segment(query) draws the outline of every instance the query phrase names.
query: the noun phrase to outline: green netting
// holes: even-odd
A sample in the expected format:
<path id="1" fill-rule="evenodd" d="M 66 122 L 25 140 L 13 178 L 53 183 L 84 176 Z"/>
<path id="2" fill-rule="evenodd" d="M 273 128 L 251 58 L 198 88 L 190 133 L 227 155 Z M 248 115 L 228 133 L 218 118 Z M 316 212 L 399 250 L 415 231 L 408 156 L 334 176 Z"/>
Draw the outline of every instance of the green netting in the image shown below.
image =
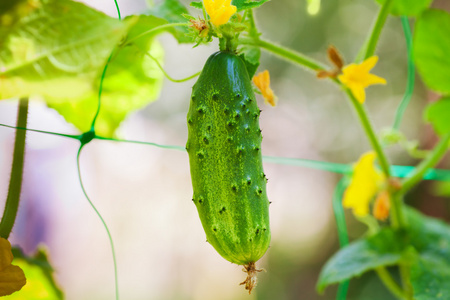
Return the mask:
<path id="1" fill-rule="evenodd" d="M 395 116 L 393 127 L 394 130 L 398 130 L 405 111 L 411 99 L 413 92 L 414 88 L 415 70 L 413 59 L 412 36 L 411 31 L 409 24 L 408 18 L 406 16 L 402 16 L 401 19 L 402 24 L 406 42 L 407 50 L 407 80 L 406 89 L 402 100 L 397 109 Z"/>
<path id="2" fill-rule="evenodd" d="M 315 169 L 340 174 L 350 174 L 352 171 L 352 164 L 348 164 L 328 162 L 299 158 L 293 158 L 270 156 L 263 156 L 264 162 L 300 167 Z M 0 124 L 0 126 L 13 129 L 24 130 L 46 134 L 55 135 L 68 138 L 80 140 L 84 146 L 87 142 L 85 141 L 90 141 L 89 135 L 95 134 L 93 131 L 89 131 L 81 135 L 73 135 L 54 132 L 14 126 L 4 124 Z M 117 139 L 104 137 L 96 135 L 91 139 L 140 144 L 166 149 L 185 151 L 185 147 L 176 145 L 167 145 L 150 142 L 133 140 Z M 425 175 L 423 179 L 427 180 L 450 181 L 450 170 L 438 169 L 430 169 Z M 413 166 L 407 166 L 393 165 L 391 167 L 391 171 L 394 177 L 405 178 L 414 171 L 415 167 Z"/>
<path id="3" fill-rule="evenodd" d="M 103 218 L 89 197 L 84 187 L 81 174 L 80 165 L 80 155 L 84 146 L 94 139 L 130 143 L 142 144 L 161 148 L 181 151 L 185 151 L 184 146 L 170 145 L 163 145 L 151 142 L 118 139 L 102 137 L 95 134 L 95 124 L 101 108 L 101 99 L 103 83 L 111 57 L 109 57 L 101 75 L 98 97 L 98 107 L 92 122 L 91 130 L 80 135 L 73 135 L 27 128 L 23 127 L 0 124 L 0 126 L 20 130 L 25 130 L 39 133 L 48 134 L 79 140 L 80 146 L 76 158 L 80 185 L 87 200 L 97 214 L 106 230 L 110 243 L 114 263 L 116 299 L 119 299 L 118 280 L 117 266 L 116 261 L 113 241 L 109 230 Z M 352 164 L 347 164 L 327 162 L 298 158 L 292 158 L 268 156 L 263 156 L 263 160 L 267 163 L 272 163 L 313 169 L 340 174 L 351 174 L 352 170 Z M 397 130 L 400 125 L 402 118 L 411 98 L 414 86 L 414 64 L 412 58 L 412 43 L 411 32 L 407 17 L 402 17 L 402 23 L 405 35 L 408 55 L 408 70 L 406 90 L 403 98 L 396 112 L 393 128 Z M 340 245 L 342 247 L 346 246 L 349 242 L 344 213 L 341 202 L 342 196 L 348 183 L 348 178 L 346 175 L 336 186 L 332 201 L 333 209 L 335 215 Z M 425 174 L 424 179 L 431 180 L 450 181 L 450 170 L 431 169 Z M 392 166 L 391 169 L 393 176 L 402 178 L 408 177 L 415 168 L 411 166 Z M 337 294 L 337 300 L 345 300 L 349 282 L 347 281 L 340 284 Z M 114 0 L 116 6 L 119 20 L 121 19 L 120 10 L 117 1 Z"/>

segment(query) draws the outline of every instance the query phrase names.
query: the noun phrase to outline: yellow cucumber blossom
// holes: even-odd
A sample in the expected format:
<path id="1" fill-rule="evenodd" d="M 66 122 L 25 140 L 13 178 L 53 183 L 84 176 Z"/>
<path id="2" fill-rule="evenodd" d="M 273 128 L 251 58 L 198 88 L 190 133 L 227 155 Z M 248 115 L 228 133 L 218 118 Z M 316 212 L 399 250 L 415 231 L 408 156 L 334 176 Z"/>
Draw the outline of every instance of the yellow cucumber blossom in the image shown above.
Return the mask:
<path id="1" fill-rule="evenodd" d="M 386 80 L 380 77 L 369 73 L 372 68 L 374 67 L 378 60 L 378 56 L 373 56 L 358 64 L 353 63 L 344 67 L 342 70 L 343 74 L 338 76 L 338 78 L 341 82 L 343 84 L 349 88 L 355 97 L 360 103 L 364 103 L 365 99 L 365 88 L 371 85 L 378 84 L 386 84 Z"/>
<path id="2" fill-rule="evenodd" d="M 210 21 L 216 26 L 222 25 L 228 22 L 231 17 L 237 10 L 236 6 L 231 5 L 231 0 L 203 0 L 204 6 L 206 11 L 210 17 Z"/>
<path id="3" fill-rule="evenodd" d="M 11 251 L 11 246 L 8 240 L 0 237 L 0 297 L 8 295 L 20 290 L 26 283 L 26 279 L 24 273 L 20 267 L 11 264 L 13 259 L 13 255 Z"/>
<path id="4" fill-rule="evenodd" d="M 273 91 L 270 87 L 270 76 L 268 70 L 264 70 L 266 71 L 261 72 L 254 76 L 252 80 L 256 87 L 260 90 L 262 94 L 266 104 L 268 103 L 272 106 L 276 106 L 277 101 L 277 97 L 275 95 Z"/>
<path id="5" fill-rule="evenodd" d="M 366 216 L 369 212 L 369 205 L 374 196 L 377 194 L 381 187 L 385 182 L 385 177 L 381 171 L 375 166 L 375 162 L 376 156 L 375 152 L 371 151 L 364 154 L 360 157 L 359 161 L 355 164 L 352 179 L 344 194 L 343 201 L 343 206 L 352 209 L 355 216 L 360 217 Z"/>

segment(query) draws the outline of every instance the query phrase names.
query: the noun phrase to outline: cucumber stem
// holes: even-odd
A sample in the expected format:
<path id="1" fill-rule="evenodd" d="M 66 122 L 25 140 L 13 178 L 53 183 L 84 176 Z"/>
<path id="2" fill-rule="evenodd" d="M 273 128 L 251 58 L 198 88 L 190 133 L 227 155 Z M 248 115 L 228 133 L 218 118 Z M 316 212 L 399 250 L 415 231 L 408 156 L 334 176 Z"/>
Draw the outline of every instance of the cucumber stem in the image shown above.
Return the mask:
<path id="1" fill-rule="evenodd" d="M 245 285 L 245 289 L 249 291 L 249 295 L 255 286 L 256 288 L 257 282 L 257 272 L 261 272 L 265 269 L 256 269 L 256 265 L 255 262 L 251 262 L 245 265 L 243 271 L 247 273 L 247 278 L 239 285 Z"/>
<path id="2" fill-rule="evenodd" d="M 237 48 L 236 38 L 232 36 L 227 35 L 223 35 L 223 37 L 219 39 L 219 45 L 220 51 L 226 52 L 235 53 Z"/>

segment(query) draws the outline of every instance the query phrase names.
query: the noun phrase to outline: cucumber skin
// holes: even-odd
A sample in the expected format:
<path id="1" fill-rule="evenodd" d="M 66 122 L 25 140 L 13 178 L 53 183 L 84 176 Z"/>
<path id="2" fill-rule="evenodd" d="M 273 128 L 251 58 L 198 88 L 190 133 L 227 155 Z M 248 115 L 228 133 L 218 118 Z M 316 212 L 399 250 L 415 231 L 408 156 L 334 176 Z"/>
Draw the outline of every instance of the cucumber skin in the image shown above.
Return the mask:
<path id="1" fill-rule="evenodd" d="M 198 80 L 193 87 L 189 111 L 187 116 L 188 130 L 188 137 L 186 148 L 189 155 L 190 169 L 194 194 L 193 199 L 198 211 L 208 241 L 224 259 L 239 265 L 244 265 L 259 260 L 268 249 L 271 237 L 269 223 L 269 203 L 266 193 L 266 178 L 262 166 L 261 143 L 262 138 L 259 122 L 260 111 L 257 105 L 250 80 L 244 62 L 234 54 L 227 52 L 216 52 L 209 57 Z"/>

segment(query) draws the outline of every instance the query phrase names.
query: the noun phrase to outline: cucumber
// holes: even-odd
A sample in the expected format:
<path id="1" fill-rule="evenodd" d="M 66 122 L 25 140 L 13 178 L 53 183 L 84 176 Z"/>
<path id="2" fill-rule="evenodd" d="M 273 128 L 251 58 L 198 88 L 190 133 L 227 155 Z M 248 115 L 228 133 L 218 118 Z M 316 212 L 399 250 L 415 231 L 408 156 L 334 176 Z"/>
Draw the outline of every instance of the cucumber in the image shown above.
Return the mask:
<path id="1" fill-rule="evenodd" d="M 250 80 L 244 62 L 232 52 L 216 52 L 209 57 L 198 80 L 193 87 L 187 119 L 188 127 L 188 137 L 186 148 L 189 155 L 190 169 L 193 188 L 193 199 L 208 241 L 222 257 L 231 262 L 245 267 L 248 277 L 243 283 L 250 293 L 256 282 L 256 269 L 255 264 L 267 251 L 271 237 L 269 223 L 269 203 L 266 193 L 266 177 L 263 171 L 261 149 L 262 134 L 259 125 L 260 110 L 257 105 Z"/>

